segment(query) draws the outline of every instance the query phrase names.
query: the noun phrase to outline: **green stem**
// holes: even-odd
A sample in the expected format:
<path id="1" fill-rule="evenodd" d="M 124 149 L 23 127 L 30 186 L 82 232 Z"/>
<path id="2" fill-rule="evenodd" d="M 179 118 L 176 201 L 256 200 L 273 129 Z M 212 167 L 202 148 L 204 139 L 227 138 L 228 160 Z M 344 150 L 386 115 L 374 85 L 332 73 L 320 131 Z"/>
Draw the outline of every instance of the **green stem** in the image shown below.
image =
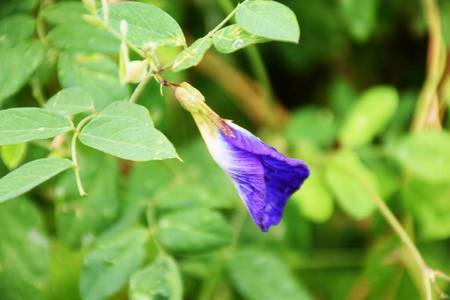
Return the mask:
<path id="1" fill-rule="evenodd" d="M 94 111 L 94 114 L 88 116 L 82 120 L 80 121 L 75 130 L 72 138 L 71 147 L 72 161 L 74 165 L 74 166 L 76 181 L 79 192 L 81 196 L 87 195 L 83 187 L 79 171 L 80 171 L 77 158 L 76 143 L 82 127 L 89 121 L 97 116 L 97 115 Z"/>
<path id="2" fill-rule="evenodd" d="M 244 52 L 249 60 L 251 69 L 257 80 L 257 81 L 261 83 L 264 88 L 264 93 L 263 98 L 265 102 L 265 114 L 269 119 L 276 115 L 273 114 L 274 102 L 273 91 L 269 76 L 266 68 L 260 53 L 258 49 L 254 46 L 249 46 L 244 49 Z M 220 0 L 220 4 L 225 11 L 229 11 L 233 6 L 230 0 Z"/>
<path id="3" fill-rule="evenodd" d="M 273 108 L 274 104 L 273 93 L 272 85 L 271 85 L 267 70 L 264 63 L 260 53 L 258 49 L 254 46 L 249 46 L 244 49 L 247 56 L 250 62 L 251 67 L 254 74 L 256 78 L 263 86 L 265 91 L 264 95 L 264 99 L 266 104 L 266 115 L 273 115 Z"/>
<path id="4" fill-rule="evenodd" d="M 219 258 L 216 264 L 212 270 L 210 275 L 206 281 L 202 285 L 198 299 L 201 300 L 205 300 L 214 299 L 214 291 L 217 284 L 220 280 L 222 272 L 225 266 L 225 262 L 234 252 L 237 246 L 239 239 L 247 214 L 246 210 L 243 207 L 239 207 L 233 217 L 231 226 L 233 234 L 233 239 L 231 245 L 223 252 L 223 256 Z"/>
<path id="5" fill-rule="evenodd" d="M 407 249 L 411 252 L 412 256 L 422 271 L 422 277 L 425 290 L 425 295 L 427 300 L 432 300 L 432 294 L 430 278 L 430 270 L 421 255 L 419 251 L 408 235 L 407 233 L 395 216 L 388 207 L 378 194 L 367 184 L 356 175 L 349 171 L 344 168 L 339 168 L 344 172 L 355 179 L 369 194 L 375 203 L 378 209 L 383 216 L 397 235 L 401 240 Z"/>
<path id="6" fill-rule="evenodd" d="M 148 73 L 147 73 L 145 77 L 138 85 L 134 91 L 132 95 L 129 100 L 130 103 L 136 103 L 138 99 L 142 93 L 146 86 L 154 75 L 152 68 L 151 67 Z"/>
<path id="7" fill-rule="evenodd" d="M 412 132 L 419 132 L 425 129 L 427 120 L 433 101 L 437 95 L 437 89 L 445 68 L 445 59 L 446 57 L 442 38 L 440 18 L 438 7 L 435 0 L 422 0 L 422 5 L 424 9 L 428 25 L 429 38 L 427 76 L 424 84 L 420 92 L 412 125 Z"/>
<path id="8" fill-rule="evenodd" d="M 233 16 L 239 7 L 245 3 L 249 1 L 247 0 L 246 0 L 243 2 L 238 4 L 227 16 L 227 17 L 205 36 L 207 38 L 211 37 L 228 22 Z"/>
<path id="9" fill-rule="evenodd" d="M 149 227 L 149 231 L 150 235 L 153 240 L 160 255 L 164 255 L 168 253 L 166 251 L 165 249 L 157 237 L 156 232 L 155 211 L 155 206 L 152 200 L 148 204 L 147 209 L 146 216 L 147 214 L 147 219 Z"/>
<path id="10" fill-rule="evenodd" d="M 32 91 L 32 94 L 36 100 L 40 107 L 44 107 L 46 101 L 38 78 L 37 77 L 33 77 L 35 78 L 31 79 L 30 83 Z"/>

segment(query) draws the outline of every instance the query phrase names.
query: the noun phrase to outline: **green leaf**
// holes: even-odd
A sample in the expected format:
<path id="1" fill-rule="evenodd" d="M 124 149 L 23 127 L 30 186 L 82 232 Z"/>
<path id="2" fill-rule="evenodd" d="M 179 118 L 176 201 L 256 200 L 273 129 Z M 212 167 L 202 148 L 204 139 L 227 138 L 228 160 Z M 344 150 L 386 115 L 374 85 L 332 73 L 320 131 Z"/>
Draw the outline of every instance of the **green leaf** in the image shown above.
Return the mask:
<path id="1" fill-rule="evenodd" d="M 378 191 L 378 184 L 375 175 L 361 163 L 359 159 L 355 153 L 348 151 L 343 151 L 336 154 L 333 158 L 332 162 L 326 166 L 325 171 L 327 181 L 336 198 L 338 203 L 344 211 L 357 220 L 364 219 L 373 213 L 376 207 L 372 196 L 365 186 L 369 187 L 376 192 Z"/>
<path id="2" fill-rule="evenodd" d="M 180 211 L 166 215 L 159 220 L 157 228 L 157 234 L 160 241 L 167 249 L 174 252 L 189 253 L 193 253 L 211 251 L 227 245 L 231 242 L 232 233 L 228 225 L 220 213 L 206 209 L 192 209 Z"/>
<path id="3" fill-rule="evenodd" d="M 72 161 L 64 158 L 46 158 L 35 160 L 26 164 L 7 174 L 7 175 L 0 179 L 0 202 L 13 198 L 26 192 L 43 182 L 63 171 L 73 166 Z"/>
<path id="4" fill-rule="evenodd" d="M 306 288 L 291 274 L 284 263 L 276 256 L 270 253 L 257 249 L 246 248 L 237 251 L 228 262 L 228 269 L 233 285 L 245 299 L 256 300 L 271 300 L 276 299 L 291 300 L 303 299 L 301 300 L 313 299 Z"/>
<path id="5" fill-rule="evenodd" d="M 181 277 L 175 261 L 170 256 L 159 256 L 152 264 L 133 275 L 130 281 L 129 295 L 129 299 L 134 300 L 139 300 L 143 299 L 148 300 L 157 300 L 161 299 L 178 300 L 182 300 L 182 286 Z"/>
<path id="6" fill-rule="evenodd" d="M 402 188 L 401 197 L 406 208 L 413 216 L 415 221 L 417 221 L 419 236 L 427 241 L 447 239 L 450 235 L 450 224 L 448 221 L 450 217 L 450 185 L 448 181 L 444 184 L 429 183 L 419 179 L 413 178 Z"/>
<path id="7" fill-rule="evenodd" d="M 89 92 L 94 101 L 95 109 L 101 110 L 112 102 L 126 99 L 129 94 L 128 86 L 121 86 L 118 75 L 119 73 L 118 66 L 106 56 L 98 54 L 86 55 L 79 54 L 63 53 L 60 57 L 58 65 L 58 76 L 63 88 L 73 87 L 77 86 L 82 88 Z"/>
<path id="8" fill-rule="evenodd" d="M 303 215 L 310 220 L 319 223 L 326 222 L 332 215 L 334 207 L 333 197 L 326 185 L 324 175 L 322 171 L 316 170 L 313 169 L 309 178 L 303 184 L 300 190 L 292 195 L 293 200 L 298 204 Z"/>
<path id="9" fill-rule="evenodd" d="M 172 158 L 176 158 L 177 154 L 173 146 L 163 134 L 154 128 L 134 118 L 114 116 L 101 116 L 96 118 L 84 127 L 79 137 L 81 142 L 88 146 L 112 155 L 125 159 L 138 161 L 153 160 L 160 160 Z"/>
<path id="10" fill-rule="evenodd" d="M 244 30 L 241 26 L 237 25 L 230 25 L 216 32 L 213 36 L 213 42 L 214 46 L 219 52 L 224 53 L 231 53 L 248 46 L 252 44 L 260 43 L 269 42 L 270 40 L 250 33 Z"/>
<path id="11" fill-rule="evenodd" d="M 294 112 L 291 119 L 284 132 L 287 140 L 293 144 L 297 143 L 299 140 L 308 139 L 321 146 L 326 147 L 331 146 L 335 139 L 337 133 L 335 120 L 331 111 L 324 109 L 320 109 L 316 107 L 304 107 Z"/>
<path id="12" fill-rule="evenodd" d="M 342 144 L 349 147 L 356 147 L 370 143 L 375 137 L 378 134 L 384 129 L 395 113 L 399 102 L 399 97 L 395 88 L 386 86 L 378 86 L 370 89 L 360 96 L 357 102 L 346 119 L 340 133 L 339 139 Z"/>
<path id="13" fill-rule="evenodd" d="M 181 210 L 202 207 L 228 209 L 233 208 L 235 203 L 229 200 L 218 196 L 217 191 L 197 181 L 193 181 L 186 184 L 181 184 L 178 182 L 166 185 L 165 188 L 159 189 L 155 194 L 153 200 L 159 210 Z M 180 171 L 184 173 L 183 170 Z"/>
<path id="14" fill-rule="evenodd" d="M 450 182 L 450 173 L 449 169 L 450 163 L 450 133 L 445 131 L 439 132 L 426 132 L 419 134 L 410 135 L 400 140 L 394 148 L 392 154 L 404 169 L 411 172 L 422 179 L 438 183 Z"/>
<path id="15" fill-rule="evenodd" d="M 46 286 L 44 299 L 54 299 L 79 300 L 79 291 L 78 284 L 81 272 L 84 252 L 80 251 L 72 251 L 59 242 L 56 238 L 52 244 L 51 255 L 51 260 L 49 268 L 49 273 L 46 279 Z"/>
<path id="16" fill-rule="evenodd" d="M 205 53 L 212 45 L 212 38 L 200 38 L 193 43 L 190 47 L 184 50 L 176 56 L 174 62 L 172 66 L 172 70 L 176 72 L 198 65 L 202 60 Z"/>
<path id="17" fill-rule="evenodd" d="M 0 22 L 0 40 L 2 43 L 6 43 L 12 46 L 18 43 L 18 42 L 32 37 L 34 31 L 35 25 L 35 21 L 30 15 L 26 14 L 16 14 L 3 19 Z"/>
<path id="18" fill-rule="evenodd" d="M 298 43 L 300 35 L 300 29 L 294 12 L 286 6 L 278 2 L 272 1 L 248 1 L 239 6 L 236 12 L 236 21 L 243 29 L 255 35 L 273 40 L 277 40 Z"/>
<path id="19" fill-rule="evenodd" d="M 78 248 L 82 246 L 87 246 L 96 240 L 99 235 L 112 224 L 119 210 L 119 169 L 118 162 L 116 158 L 85 147 L 82 145 L 78 145 L 77 152 L 79 163 L 81 179 L 88 196 L 80 196 L 75 180 L 73 172 L 67 172 L 62 174 L 59 178 L 57 186 L 55 189 L 55 200 L 57 204 L 55 212 L 56 225 L 59 238 L 65 245 L 71 248 Z"/>
<path id="20" fill-rule="evenodd" d="M 30 12 L 36 7 L 39 2 L 39 0 L 23 0 L 19 1 L 15 0 L 2 0 L 1 4 L 0 5 L 0 18 L 16 13 L 26 12 Z"/>
<path id="21" fill-rule="evenodd" d="M 134 2 L 123 2 L 115 4 L 109 6 L 109 12 L 108 25 L 120 34 L 120 24 L 121 20 L 127 21 L 128 26 L 127 39 L 138 46 L 142 46 L 147 43 L 152 42 L 156 43 L 159 47 L 172 47 L 185 45 L 185 39 L 182 30 L 176 21 L 168 14 L 159 8 L 149 4 Z M 103 12 L 100 8 L 97 14 L 103 18 Z"/>
<path id="22" fill-rule="evenodd" d="M 105 29 L 96 26 L 86 22 L 82 19 L 75 22 L 61 24 L 52 29 L 48 34 L 48 38 L 52 45 L 56 46 L 56 47 L 65 51 L 77 51 L 85 53 L 106 53 L 104 54 L 119 53 L 120 41 L 115 38 Z"/>
<path id="23" fill-rule="evenodd" d="M 39 41 L 29 40 L 19 41 L 15 46 L 8 45 L 7 43 L 0 43 L 0 102 L 4 99 L 11 96 L 23 87 L 38 67 L 43 61 L 45 57 L 45 50 L 43 46 Z"/>
<path id="24" fill-rule="evenodd" d="M 50 258 L 50 250 L 49 239 L 43 228 L 43 220 L 38 210 L 31 202 L 24 198 L 19 198 L 14 201 L 10 201 L 0 204 L 0 241 L 0 264 L 1 268 L 0 277 L 0 292 L 1 298 L 5 300 L 26 299 L 42 299 L 43 289 L 46 283 L 46 280 Z"/>
<path id="25" fill-rule="evenodd" d="M 21 163 L 25 157 L 27 149 L 27 144 L 25 143 L 20 143 L 22 144 L 5 145 L 1 146 L 1 157 L 6 166 L 10 169 L 14 169 L 21 164 Z"/>
<path id="26" fill-rule="evenodd" d="M 98 242 L 85 258 L 80 283 L 80 294 L 82 298 L 87 300 L 94 299 L 103 299 L 112 295 L 123 288 L 127 283 L 130 277 L 142 264 L 145 257 L 145 244 L 148 238 L 148 230 L 135 228 L 116 236 Z"/>
<path id="27" fill-rule="evenodd" d="M 99 113 L 103 116 L 118 116 L 134 118 L 142 122 L 146 125 L 153 127 L 154 125 L 150 115 L 148 109 L 141 105 L 136 104 L 124 101 L 119 101 L 111 104 Z"/>
<path id="28" fill-rule="evenodd" d="M 70 87 L 72 88 L 67 88 L 60 91 L 46 102 L 45 107 L 46 109 L 54 111 L 61 113 L 65 115 L 72 115 L 89 110 L 93 109 L 93 102 L 92 98 L 88 92 L 81 88 L 77 87 Z"/>
<path id="29" fill-rule="evenodd" d="M 88 12 L 81 1 L 79 2 L 70 1 L 68 2 L 57 2 L 47 6 L 40 12 L 39 16 L 52 25 L 66 24 L 70 24 L 78 22 L 82 19 L 82 15 L 88 14 Z M 77 33 L 73 31 L 71 34 Z"/>
<path id="30" fill-rule="evenodd" d="M 344 1 L 340 1 L 342 15 L 343 15 L 345 23 L 350 34 L 356 41 L 363 42 L 367 40 L 370 36 L 376 27 L 377 0 L 348 0 Z"/>
<path id="31" fill-rule="evenodd" d="M 12 109 L 0 110 L 0 145 L 11 144 L 16 144 L 38 139 L 50 138 L 67 132 L 71 130 L 73 126 L 70 120 L 61 114 L 43 109 L 37 108 L 10 108 Z"/>

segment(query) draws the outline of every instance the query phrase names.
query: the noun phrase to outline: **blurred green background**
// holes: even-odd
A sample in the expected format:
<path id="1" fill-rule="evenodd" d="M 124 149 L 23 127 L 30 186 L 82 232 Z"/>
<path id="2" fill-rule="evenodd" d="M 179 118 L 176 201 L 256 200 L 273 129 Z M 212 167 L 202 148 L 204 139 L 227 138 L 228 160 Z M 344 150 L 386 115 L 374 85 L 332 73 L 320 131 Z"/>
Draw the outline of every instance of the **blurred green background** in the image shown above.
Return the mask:
<path id="1" fill-rule="evenodd" d="M 282 222 L 265 234 L 253 224 L 230 181 L 210 157 L 190 115 L 179 106 L 169 89 L 161 97 L 159 85 L 152 80 L 137 102 L 148 108 L 157 128 L 174 144 L 184 163 L 173 160 L 135 163 L 118 159 L 80 145 L 79 152 L 82 178 L 89 195 L 80 198 L 72 171 L 67 171 L 19 198 L 0 204 L 0 299 L 145 299 L 145 288 L 159 290 L 160 299 L 381 299 L 424 299 L 423 271 L 377 209 L 372 191 L 382 198 L 410 236 L 430 268 L 450 273 L 450 119 L 449 115 L 450 81 L 450 2 L 429 0 L 280 0 L 295 12 L 301 29 L 300 44 L 273 42 L 254 46 L 226 55 L 210 49 L 199 66 L 180 73 L 164 72 L 164 78 L 174 82 L 187 81 L 203 93 L 209 106 L 224 118 L 233 120 L 288 156 L 302 159 L 310 166 L 311 176 L 287 204 Z M 119 86 L 117 65 L 120 42 L 82 20 L 81 15 L 87 13 L 80 1 L 24 0 L 3 0 L 0 4 L 0 108 L 38 106 L 67 85 L 80 85 L 94 96 L 120 100 L 129 96 L 136 85 Z M 168 12 L 181 26 L 189 44 L 206 34 L 226 17 L 238 2 L 226 0 L 144 0 Z M 48 156 L 67 156 L 70 150 L 67 138 L 59 141 L 42 140 L 22 145 L 1 147 L 0 176 L 26 162 Z M 181 49 L 158 49 L 162 62 L 172 59 Z M 449 293 L 448 281 L 438 279 L 432 295 L 437 299 L 440 290 Z M 173 229 L 188 227 L 186 236 L 175 234 Z M 147 266 L 152 266 L 145 275 L 132 276 Z M 161 246 L 170 258 L 157 256 Z"/>

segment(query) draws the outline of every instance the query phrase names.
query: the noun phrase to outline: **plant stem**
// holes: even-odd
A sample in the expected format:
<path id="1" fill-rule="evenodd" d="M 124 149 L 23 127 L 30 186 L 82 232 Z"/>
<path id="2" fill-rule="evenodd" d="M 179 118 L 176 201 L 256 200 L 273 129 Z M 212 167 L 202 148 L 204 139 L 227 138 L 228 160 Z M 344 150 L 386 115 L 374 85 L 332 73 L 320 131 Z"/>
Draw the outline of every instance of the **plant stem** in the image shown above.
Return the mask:
<path id="1" fill-rule="evenodd" d="M 87 195 L 83 187 L 79 171 L 80 171 L 80 169 L 78 163 L 76 151 L 76 144 L 81 128 L 89 121 L 97 116 L 97 114 L 95 113 L 88 116 L 82 120 L 80 121 L 75 130 L 72 138 L 71 147 L 72 160 L 74 165 L 75 175 L 78 189 L 81 196 Z"/>
<path id="2" fill-rule="evenodd" d="M 425 290 L 425 295 L 427 300 L 432 300 L 432 294 L 430 276 L 430 270 L 426 264 L 419 251 L 408 235 L 407 233 L 398 220 L 388 207 L 383 200 L 367 183 L 362 180 L 356 175 L 344 168 L 339 168 L 348 175 L 352 177 L 367 191 L 372 198 L 380 212 L 403 243 L 405 246 L 411 253 L 415 261 L 422 270 L 422 274 L 423 282 Z"/>
<path id="3" fill-rule="evenodd" d="M 440 14 L 435 0 L 422 0 L 422 4 L 424 9 L 428 25 L 429 39 L 428 50 L 427 75 L 425 82 L 420 92 L 412 125 L 412 132 L 421 132 L 427 125 L 427 120 L 429 117 L 430 111 L 433 106 L 433 102 L 437 100 L 437 89 L 444 71 L 446 55 L 445 54 L 441 30 Z M 437 113 L 437 117 L 439 120 L 439 114 Z"/>
<path id="4" fill-rule="evenodd" d="M 138 85 L 134 91 L 132 95 L 129 100 L 130 103 L 136 103 L 141 94 L 151 79 L 154 76 L 152 68 L 151 67 L 148 73 L 147 73 L 145 77 Z"/>
<path id="5" fill-rule="evenodd" d="M 278 115 L 273 113 L 274 106 L 274 102 L 273 91 L 269 76 L 259 50 L 253 45 L 245 48 L 244 50 L 247 57 L 250 63 L 251 68 L 257 81 L 261 83 L 264 89 L 263 98 L 265 103 L 264 110 L 265 115 L 268 120 L 277 116 Z M 233 6 L 230 0 L 221 0 L 220 3 L 224 10 L 229 11 Z M 278 120 L 274 120 L 273 123 L 279 123 Z"/>
<path id="6" fill-rule="evenodd" d="M 30 83 L 32 91 L 32 94 L 36 100 L 40 107 L 44 107 L 46 101 L 44 96 L 42 90 L 39 80 L 37 77 L 35 77 L 31 79 Z"/>
<path id="7" fill-rule="evenodd" d="M 146 213 L 148 225 L 149 225 L 149 231 L 150 235 L 152 238 L 160 255 L 164 255 L 167 254 L 165 249 L 161 243 L 160 242 L 156 235 L 156 229 L 155 231 L 156 226 L 155 221 L 155 206 L 153 201 L 151 199 L 148 204 Z"/>

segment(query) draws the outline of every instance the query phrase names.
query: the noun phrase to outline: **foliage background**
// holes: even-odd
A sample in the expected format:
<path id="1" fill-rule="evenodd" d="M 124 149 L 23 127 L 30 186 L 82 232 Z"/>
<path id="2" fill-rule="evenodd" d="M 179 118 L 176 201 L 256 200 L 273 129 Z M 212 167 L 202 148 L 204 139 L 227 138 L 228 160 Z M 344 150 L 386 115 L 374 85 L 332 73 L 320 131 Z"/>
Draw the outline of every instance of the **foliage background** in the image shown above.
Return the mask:
<path id="1" fill-rule="evenodd" d="M 231 183 L 210 157 L 190 115 L 181 109 L 169 89 L 161 96 L 157 82 L 151 81 L 137 102 L 148 108 L 156 127 L 173 143 L 184 163 L 174 160 L 139 162 L 122 160 L 78 144 L 81 177 L 89 196 L 80 197 L 71 169 L 51 179 L 25 195 L 0 204 L 0 299 L 148 299 L 141 297 L 158 294 L 165 299 L 419 299 L 425 295 L 421 269 L 378 211 L 371 195 L 361 185 L 368 184 L 386 202 L 411 237 L 430 268 L 450 272 L 450 154 L 448 103 L 450 96 L 450 70 L 447 64 L 439 78 L 435 78 L 427 65 L 437 61 L 444 66 L 450 43 L 450 6 L 448 1 L 437 1 L 437 12 L 430 8 L 433 1 L 285 0 L 284 4 L 295 12 L 301 28 L 300 44 L 273 42 L 249 47 L 227 56 L 210 49 L 200 65 L 185 72 L 174 73 L 168 70 L 163 77 L 174 82 L 188 81 L 205 95 L 208 104 L 220 115 L 257 133 L 265 141 L 290 157 L 301 158 L 310 166 L 313 174 L 298 193 L 288 202 L 282 222 L 267 233 L 260 232 L 248 215 Z M 83 86 L 95 98 L 122 100 L 130 96 L 136 85 L 120 86 L 117 65 L 120 42 L 84 22 L 80 15 L 87 13 L 79 1 L 8 0 L 0 4 L 0 76 L 0 104 L 2 109 L 17 107 L 38 107 L 63 88 L 73 85 Z M 190 44 L 216 26 L 238 3 L 226 0 L 147 0 L 170 14 L 180 25 Z M 65 157 L 70 155 L 70 136 L 53 140 L 39 140 L 16 146 L 1 146 L 0 176 L 27 162 L 44 157 Z M 435 87 L 437 108 L 415 109 L 430 79 L 441 83 Z M 440 35 L 446 43 L 443 57 L 433 56 L 433 46 Z M 418 115 L 428 115 L 424 128 L 411 130 L 411 124 Z M 173 49 L 163 49 L 159 55 L 170 58 L 177 54 Z M 449 292 L 447 282 L 438 280 L 439 289 Z M 424 131 L 421 135 L 412 135 L 411 131 Z M 18 44 L 11 48 L 4 43 Z"/>

